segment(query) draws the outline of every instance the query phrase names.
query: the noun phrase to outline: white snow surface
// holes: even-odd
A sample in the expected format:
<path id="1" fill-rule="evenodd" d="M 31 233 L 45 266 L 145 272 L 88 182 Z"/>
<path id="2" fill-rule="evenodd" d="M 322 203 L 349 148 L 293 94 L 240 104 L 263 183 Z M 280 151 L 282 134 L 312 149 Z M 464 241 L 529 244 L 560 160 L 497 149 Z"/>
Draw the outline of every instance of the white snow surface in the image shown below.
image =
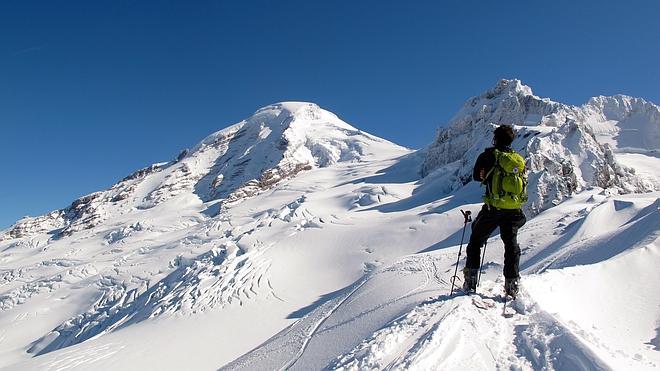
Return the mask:
<path id="1" fill-rule="evenodd" d="M 0 370 L 206 369 L 377 370 L 502 369 L 525 370 L 657 370 L 660 366 L 660 208 L 657 130 L 657 105 L 624 96 L 594 98 L 581 108 L 571 107 L 573 118 L 563 117 L 565 105 L 536 97 L 517 80 L 503 80 L 488 92 L 470 100 L 428 148 L 414 152 L 356 129 L 312 103 L 288 102 L 264 107 L 246 120 L 215 133 L 172 161 L 144 168 L 106 190 L 78 199 L 70 207 L 35 218 L 22 219 L 0 236 Z M 482 188 L 465 178 L 477 154 L 489 143 L 495 116 L 515 124 L 522 137 L 513 144 L 526 150 L 535 192 L 528 208 L 528 223 L 520 230 L 522 293 L 505 310 L 501 299 L 503 244 L 496 234 L 488 240 L 482 281 L 477 295 L 449 294 L 459 248 L 466 249 L 460 242 L 464 224 L 460 209 L 478 213 Z M 481 106 L 485 99 L 500 102 L 486 109 Z M 646 134 L 636 141 L 632 129 Z M 553 168 L 563 155 L 567 164 Z"/>

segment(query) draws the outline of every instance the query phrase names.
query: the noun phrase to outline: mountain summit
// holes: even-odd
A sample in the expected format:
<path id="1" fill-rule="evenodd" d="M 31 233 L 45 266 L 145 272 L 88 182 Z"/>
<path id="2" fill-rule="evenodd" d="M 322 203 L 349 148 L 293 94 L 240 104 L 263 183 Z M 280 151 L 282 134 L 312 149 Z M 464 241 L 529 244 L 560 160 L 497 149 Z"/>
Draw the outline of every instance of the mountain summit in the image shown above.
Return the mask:
<path id="1" fill-rule="evenodd" d="M 213 134 L 205 139 L 188 155 L 200 162 L 212 157 L 214 163 L 210 166 L 203 166 L 201 173 L 206 173 L 196 187 L 196 192 L 202 200 L 224 199 L 229 202 L 248 197 L 273 186 L 282 180 L 294 176 L 301 171 L 319 167 L 326 167 L 341 162 L 355 162 L 372 152 L 374 143 L 384 143 L 385 141 L 360 131 L 341 120 L 335 115 L 311 103 L 297 102 L 284 102 L 260 108 L 254 115 L 238 124 Z"/>

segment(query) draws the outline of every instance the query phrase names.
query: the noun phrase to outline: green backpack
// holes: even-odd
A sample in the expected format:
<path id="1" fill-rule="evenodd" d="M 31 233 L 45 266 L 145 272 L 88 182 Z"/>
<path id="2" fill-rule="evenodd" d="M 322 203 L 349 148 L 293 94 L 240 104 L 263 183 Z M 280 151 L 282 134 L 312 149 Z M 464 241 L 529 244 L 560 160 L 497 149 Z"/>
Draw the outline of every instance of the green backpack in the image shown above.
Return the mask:
<path id="1" fill-rule="evenodd" d="M 489 176 L 492 174 L 492 183 L 483 199 L 486 204 L 501 209 L 520 209 L 523 204 L 527 201 L 528 197 L 526 189 L 527 183 L 526 171 L 524 158 L 515 151 L 505 152 L 494 149 L 495 160 L 495 164 L 481 183 L 485 183 Z"/>

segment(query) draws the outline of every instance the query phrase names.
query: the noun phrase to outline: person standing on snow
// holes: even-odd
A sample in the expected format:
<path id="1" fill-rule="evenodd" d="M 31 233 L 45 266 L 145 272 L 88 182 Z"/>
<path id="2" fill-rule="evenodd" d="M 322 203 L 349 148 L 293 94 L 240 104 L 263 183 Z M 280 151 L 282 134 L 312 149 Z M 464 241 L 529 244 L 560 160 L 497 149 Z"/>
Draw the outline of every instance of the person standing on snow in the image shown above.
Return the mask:
<path id="1" fill-rule="evenodd" d="M 524 159 L 510 147 L 516 135 L 511 125 L 501 125 L 494 130 L 493 147 L 488 148 L 478 157 L 473 170 L 473 179 L 480 182 L 486 186 L 486 192 L 483 198 L 484 205 L 471 226 L 472 231 L 467 248 L 467 260 L 463 270 L 464 278 L 463 291 L 475 293 L 480 265 L 481 248 L 494 230 L 499 227 L 505 250 L 504 259 L 505 293 L 515 298 L 519 289 L 519 267 L 520 249 L 517 239 L 517 230 L 525 224 L 526 218 L 521 209 L 522 205 L 527 201 L 525 165 Z"/>

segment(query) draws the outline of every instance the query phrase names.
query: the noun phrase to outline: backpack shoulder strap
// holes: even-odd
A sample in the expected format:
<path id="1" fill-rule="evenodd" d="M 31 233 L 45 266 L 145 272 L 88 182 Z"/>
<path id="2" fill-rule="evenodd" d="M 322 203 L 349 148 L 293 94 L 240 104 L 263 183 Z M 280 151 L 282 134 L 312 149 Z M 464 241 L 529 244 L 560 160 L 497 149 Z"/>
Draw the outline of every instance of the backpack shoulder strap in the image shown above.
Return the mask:
<path id="1" fill-rule="evenodd" d="M 499 166 L 499 157 L 500 151 L 496 149 L 493 150 L 493 155 L 495 159 L 493 165 L 483 178 L 481 182 L 481 184 L 486 184 L 486 180 L 490 177 L 497 166 Z"/>

